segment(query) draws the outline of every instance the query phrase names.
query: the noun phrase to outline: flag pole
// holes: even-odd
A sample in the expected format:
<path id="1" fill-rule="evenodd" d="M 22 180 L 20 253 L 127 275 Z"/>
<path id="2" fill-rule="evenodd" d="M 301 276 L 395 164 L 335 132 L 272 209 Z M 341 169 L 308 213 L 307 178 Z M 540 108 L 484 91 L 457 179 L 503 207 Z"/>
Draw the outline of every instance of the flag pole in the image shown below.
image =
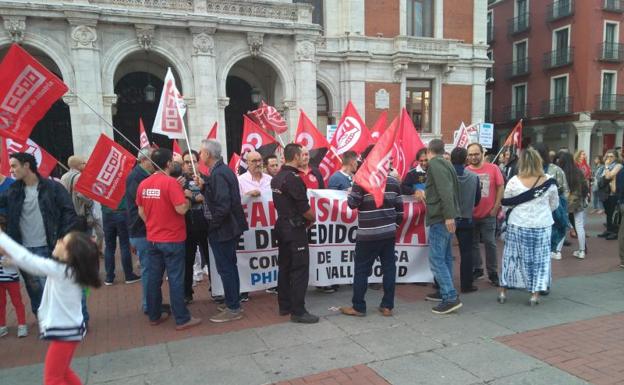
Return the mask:
<path id="1" fill-rule="evenodd" d="M 189 152 L 193 173 L 196 178 L 198 175 L 196 169 L 195 163 L 193 159 L 194 158 L 192 152 L 190 151 L 191 149 L 191 144 L 189 139 L 188 134 L 186 130 L 186 127 L 184 127 L 183 132 L 184 130 L 185 138 Z"/>
<path id="2" fill-rule="evenodd" d="M 121 131 L 116 128 L 110 123 L 100 114 L 88 103 L 84 99 L 80 97 L 80 95 L 71 90 L 73 94 L 99 118 L 108 126 L 111 128 L 130 144 L 130 145 L 139 152 L 142 150 L 131 142 Z M 165 171 L 149 158 L 147 158 L 155 167 L 157 169 L 164 172 Z M 139 158 L 134 158 L 137 159 Z"/>
<path id="3" fill-rule="evenodd" d="M 503 145 L 495 157 L 492 162 L 495 163 L 502 152 L 505 148 L 507 146 Z M 514 132 L 518 124 L 523 122 L 523 119 L 519 119 L 521 120 L 517 123 L 516 124 L 510 133 L 511 136 Z M 513 147 L 513 145 L 509 147 Z M 521 137 L 520 140 L 522 139 Z"/>

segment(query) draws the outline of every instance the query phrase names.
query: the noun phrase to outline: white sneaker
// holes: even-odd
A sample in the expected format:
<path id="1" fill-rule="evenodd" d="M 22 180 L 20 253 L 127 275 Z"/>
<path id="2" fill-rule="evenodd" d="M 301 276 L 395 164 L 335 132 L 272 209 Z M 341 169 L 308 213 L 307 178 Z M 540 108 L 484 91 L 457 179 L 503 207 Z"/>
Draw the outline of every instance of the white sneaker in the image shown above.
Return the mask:
<path id="1" fill-rule="evenodd" d="M 559 252 L 552 252 L 551 254 L 551 258 L 554 260 L 561 260 L 562 258 L 561 253 Z"/>
<path id="2" fill-rule="evenodd" d="M 28 335 L 28 326 L 24 324 L 25 325 L 18 325 L 17 332 L 17 337 L 20 338 L 27 337 Z"/>
<path id="3" fill-rule="evenodd" d="M 4 326 L 3 326 L 1 327 L 0 328 L 0 337 L 6 336 L 8 333 L 8 327 Z"/>
<path id="4" fill-rule="evenodd" d="M 573 252 L 573 256 L 574 256 L 579 259 L 585 259 L 585 251 L 579 250 Z"/>

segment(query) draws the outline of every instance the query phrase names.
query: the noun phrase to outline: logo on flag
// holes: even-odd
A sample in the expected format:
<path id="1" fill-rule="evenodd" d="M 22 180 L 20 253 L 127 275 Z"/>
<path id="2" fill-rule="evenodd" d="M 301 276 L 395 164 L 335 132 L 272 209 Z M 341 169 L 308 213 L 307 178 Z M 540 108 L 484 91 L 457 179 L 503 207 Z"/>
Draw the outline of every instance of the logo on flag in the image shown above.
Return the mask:
<path id="1" fill-rule="evenodd" d="M 19 142 L 9 138 L 2 138 L 3 144 L 3 152 L 2 164 L 0 168 L 0 172 L 4 175 L 10 175 L 9 156 L 12 154 L 21 152 L 33 155 L 36 161 L 39 174 L 46 179 L 52 172 L 59 161 L 32 140 L 28 138 L 26 142 Z"/>
<path id="2" fill-rule="evenodd" d="M 27 140 L 35 125 L 45 114 L 56 100 L 67 92 L 68 88 L 62 81 L 18 45 L 13 44 L 0 65 L 0 135 L 7 136 L 23 142 Z"/>
<path id="3" fill-rule="evenodd" d="M 249 113 L 250 117 L 258 124 L 264 129 L 268 131 L 272 131 L 278 134 L 283 133 L 287 131 L 287 125 L 285 121 L 281 115 L 275 107 L 268 105 L 262 101 L 261 106 L 257 109 Z"/>
<path id="4" fill-rule="evenodd" d="M 141 117 L 139 120 L 139 129 L 140 133 L 139 136 L 140 142 L 140 146 L 139 146 L 141 149 L 150 146 L 149 141 L 149 139 L 145 131 L 144 125 Z"/>
<path id="5" fill-rule="evenodd" d="M 167 136 L 172 139 L 185 139 L 185 126 L 183 118 L 186 108 L 182 96 L 178 90 L 172 73 L 169 67 L 164 80 L 164 85 L 152 131 L 152 133 L 157 133 Z"/>
<path id="6" fill-rule="evenodd" d="M 307 148 L 310 153 L 310 165 L 318 167 L 326 184 L 333 173 L 340 169 L 341 165 L 341 160 L 335 151 L 303 111 L 300 111 L 299 121 L 295 138 L 295 142 Z"/>
<path id="7" fill-rule="evenodd" d="M 371 143 L 370 133 L 359 115 L 353 104 L 349 101 L 334 135 L 332 138 L 331 145 L 335 148 L 338 155 L 350 150 L 360 153 Z"/>

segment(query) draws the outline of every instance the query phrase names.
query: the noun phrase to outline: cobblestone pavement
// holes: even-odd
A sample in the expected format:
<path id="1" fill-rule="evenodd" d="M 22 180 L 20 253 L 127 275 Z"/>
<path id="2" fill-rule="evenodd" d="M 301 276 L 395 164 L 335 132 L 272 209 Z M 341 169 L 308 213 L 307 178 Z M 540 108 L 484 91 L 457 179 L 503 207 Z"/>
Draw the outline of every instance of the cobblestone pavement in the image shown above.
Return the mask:
<path id="1" fill-rule="evenodd" d="M 552 293 L 535 309 L 527 307 L 527 293 L 511 292 L 506 305 L 497 305 L 493 288 L 486 281 L 479 281 L 480 291 L 461 297 L 465 305 L 457 315 L 436 316 L 430 312 L 430 304 L 422 300 L 431 288 L 415 285 L 399 285 L 395 316 L 386 318 L 371 312 L 367 317 L 354 319 L 338 315 L 332 307 L 349 304 L 351 294 L 348 285 L 332 296 L 311 291 L 308 297 L 309 309 L 323 317 L 318 325 L 295 325 L 278 316 L 275 297 L 264 293 L 254 294 L 245 306 L 245 319 L 227 324 L 210 324 L 207 319 L 217 308 L 209 299 L 206 282 L 196 288 L 196 300 L 190 307 L 192 313 L 206 320 L 200 327 L 183 332 L 175 332 L 173 321 L 152 328 L 139 310 L 140 284 L 126 285 L 121 282 L 95 291 L 88 303 L 92 318 L 90 332 L 78 351 L 73 365 L 86 384 L 270 384 L 544 384 L 624 383 L 620 369 L 624 368 L 622 341 L 624 302 L 624 272 L 618 268 L 617 241 L 606 241 L 593 237 L 600 230 L 602 218 L 590 216 L 587 260 L 580 261 L 571 256 L 574 246 L 564 249 L 564 260 L 552 262 L 555 279 Z M 41 370 L 46 344 L 37 340 L 34 319 L 30 316 L 32 335 L 19 341 L 12 333 L 0 340 L 0 376 L 4 385 L 41 383 Z M 381 292 L 369 291 L 368 298 L 372 305 L 379 300 Z M 597 346 L 605 346 L 602 351 L 590 353 Z M 10 309 L 9 326 L 15 322 Z"/>

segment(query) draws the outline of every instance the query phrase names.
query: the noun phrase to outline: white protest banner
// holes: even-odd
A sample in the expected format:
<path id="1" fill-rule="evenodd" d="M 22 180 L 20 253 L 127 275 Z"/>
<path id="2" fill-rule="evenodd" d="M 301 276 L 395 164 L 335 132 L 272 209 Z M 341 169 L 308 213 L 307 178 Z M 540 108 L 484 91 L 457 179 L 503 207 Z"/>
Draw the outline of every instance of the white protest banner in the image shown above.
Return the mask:
<path id="1" fill-rule="evenodd" d="M 323 286 L 352 283 L 354 268 L 353 262 L 357 227 L 357 212 L 347 208 L 347 192 L 330 190 L 308 190 L 311 206 L 315 209 L 317 221 L 308 231 L 310 255 L 310 271 L 309 286 Z M 273 236 L 273 227 L 277 216 L 273 204 L 271 193 L 266 193 L 257 198 L 243 197 L 243 205 L 250 229 L 244 233 L 237 249 L 238 266 L 241 292 L 257 291 L 276 286 L 278 274 L 278 252 L 276 242 Z M 404 196 L 404 219 L 402 225 L 398 228 L 395 254 L 397 259 L 397 283 L 431 282 L 433 278 L 428 261 L 428 250 L 426 229 L 424 225 L 425 207 L 423 203 L 415 202 L 412 197 Z M 223 295 L 223 287 L 214 262 L 214 258 L 210 258 L 212 295 Z M 369 282 L 382 283 L 382 273 L 380 263 L 376 261 Z"/>
<path id="2" fill-rule="evenodd" d="M 493 144 L 494 132 L 494 125 L 491 123 L 479 123 L 479 142 L 483 147 L 488 149 L 492 148 Z"/>

